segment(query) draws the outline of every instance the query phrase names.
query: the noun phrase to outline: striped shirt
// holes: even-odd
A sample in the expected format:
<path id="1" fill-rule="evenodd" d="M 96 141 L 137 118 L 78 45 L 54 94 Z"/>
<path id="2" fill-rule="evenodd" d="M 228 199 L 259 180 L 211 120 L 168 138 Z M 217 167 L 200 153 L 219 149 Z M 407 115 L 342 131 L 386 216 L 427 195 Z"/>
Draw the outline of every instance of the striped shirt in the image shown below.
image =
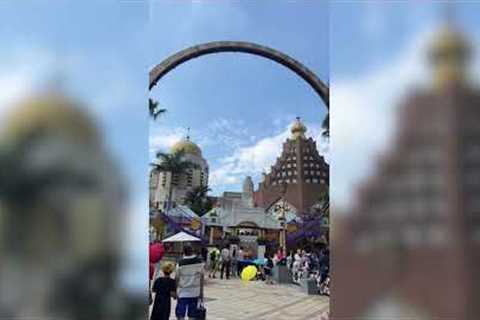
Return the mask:
<path id="1" fill-rule="evenodd" d="M 201 278 L 203 277 L 203 263 L 200 257 L 193 255 L 183 257 L 178 263 L 176 271 L 177 287 L 177 294 L 179 298 L 184 298 L 199 297 L 200 295 Z"/>

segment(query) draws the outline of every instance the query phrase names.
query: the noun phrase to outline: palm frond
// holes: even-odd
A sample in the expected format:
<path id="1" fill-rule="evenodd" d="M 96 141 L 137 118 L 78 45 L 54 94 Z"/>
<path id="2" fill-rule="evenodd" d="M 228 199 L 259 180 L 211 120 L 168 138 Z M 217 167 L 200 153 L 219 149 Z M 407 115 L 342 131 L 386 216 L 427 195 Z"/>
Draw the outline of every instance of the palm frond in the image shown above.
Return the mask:
<path id="1" fill-rule="evenodd" d="M 168 109 L 160 108 L 159 103 L 160 102 L 156 101 L 152 100 L 154 99 L 149 98 L 149 113 L 151 117 L 155 120 L 161 115 L 164 114 L 167 110 Z"/>

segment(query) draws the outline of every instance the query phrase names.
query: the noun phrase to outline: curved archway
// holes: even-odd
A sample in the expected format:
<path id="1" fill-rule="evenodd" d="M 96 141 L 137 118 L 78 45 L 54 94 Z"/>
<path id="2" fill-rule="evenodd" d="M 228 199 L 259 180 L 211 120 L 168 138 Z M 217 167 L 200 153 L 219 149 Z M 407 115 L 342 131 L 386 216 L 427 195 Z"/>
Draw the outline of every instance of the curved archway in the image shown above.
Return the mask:
<path id="1" fill-rule="evenodd" d="M 239 52 L 251 54 L 263 57 L 274 61 L 286 67 L 298 75 L 309 84 L 325 104 L 328 110 L 329 106 L 329 88 L 310 70 L 298 61 L 283 53 L 277 50 L 264 46 L 249 42 L 235 41 L 216 41 L 198 45 L 179 51 L 166 59 L 152 69 L 149 74 L 149 89 L 151 90 L 158 82 L 162 77 L 179 65 L 187 61 L 204 55 L 225 52 Z"/>

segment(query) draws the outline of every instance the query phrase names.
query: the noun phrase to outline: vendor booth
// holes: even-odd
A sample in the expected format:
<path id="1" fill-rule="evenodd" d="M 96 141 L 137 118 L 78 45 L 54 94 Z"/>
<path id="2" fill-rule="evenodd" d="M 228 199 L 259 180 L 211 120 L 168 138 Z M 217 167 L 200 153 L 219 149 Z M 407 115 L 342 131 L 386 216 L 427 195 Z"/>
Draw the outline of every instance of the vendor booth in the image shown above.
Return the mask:
<path id="1" fill-rule="evenodd" d="M 193 249 L 194 253 L 199 254 L 201 249 L 202 244 L 201 243 L 201 239 L 182 231 L 164 239 L 162 242 L 165 248 L 165 259 L 170 260 L 178 261 L 182 257 L 183 253 L 183 249 L 185 245 L 190 245 Z"/>

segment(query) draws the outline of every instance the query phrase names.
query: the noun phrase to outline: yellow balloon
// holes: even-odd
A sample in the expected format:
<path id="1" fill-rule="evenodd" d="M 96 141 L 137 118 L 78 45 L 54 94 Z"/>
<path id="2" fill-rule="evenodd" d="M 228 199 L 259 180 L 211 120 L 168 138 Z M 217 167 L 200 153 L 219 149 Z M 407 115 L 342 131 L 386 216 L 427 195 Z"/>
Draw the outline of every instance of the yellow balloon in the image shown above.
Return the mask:
<path id="1" fill-rule="evenodd" d="M 256 277 L 257 272 L 257 268 L 256 267 L 251 265 L 244 268 L 241 273 L 241 279 L 244 281 L 249 281 Z"/>

